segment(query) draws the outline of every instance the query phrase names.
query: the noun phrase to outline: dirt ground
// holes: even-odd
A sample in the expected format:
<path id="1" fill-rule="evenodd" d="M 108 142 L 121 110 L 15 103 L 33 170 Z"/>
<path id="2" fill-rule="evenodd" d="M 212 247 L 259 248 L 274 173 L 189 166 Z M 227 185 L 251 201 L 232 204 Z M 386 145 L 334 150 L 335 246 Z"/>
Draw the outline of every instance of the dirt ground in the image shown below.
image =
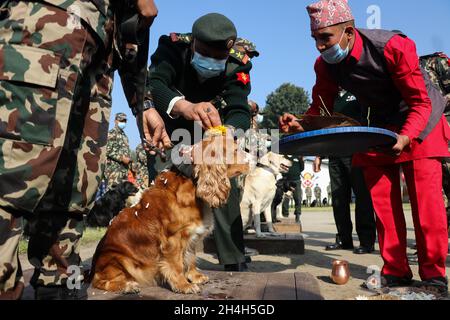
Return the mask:
<path id="1" fill-rule="evenodd" d="M 305 255 L 285 255 L 269 256 L 261 255 L 253 258 L 253 262 L 249 266 L 249 271 L 263 273 L 284 272 L 282 273 L 305 272 L 310 273 L 318 280 L 322 294 L 326 300 L 338 300 L 353 299 L 360 295 L 368 295 L 368 292 L 359 287 L 372 274 L 367 272 L 368 266 L 377 266 L 381 268 L 383 263 L 378 251 L 369 255 L 355 255 L 350 251 L 325 252 L 325 246 L 334 242 L 336 230 L 331 208 L 304 210 L 302 222 L 305 239 Z M 342 286 L 335 285 L 330 278 L 332 263 L 334 259 L 343 259 L 348 261 L 350 266 L 351 278 L 347 284 Z M 222 271 L 222 267 L 213 256 L 199 253 L 199 268 L 206 270 Z M 89 245 L 81 249 L 82 260 L 88 265 L 97 245 Z M 408 233 L 408 241 L 410 245 L 414 242 L 414 234 L 411 215 L 410 211 L 406 210 Z M 25 270 L 31 268 L 24 254 L 20 259 Z M 420 280 L 416 263 L 411 265 L 416 280 Z M 354 239 L 355 246 L 360 245 L 355 234 Z M 447 266 L 450 266 L 450 258 L 447 258 Z M 413 254 L 414 250 L 408 249 L 408 253 Z M 447 276 L 450 276 L 450 269 L 447 269 Z"/>

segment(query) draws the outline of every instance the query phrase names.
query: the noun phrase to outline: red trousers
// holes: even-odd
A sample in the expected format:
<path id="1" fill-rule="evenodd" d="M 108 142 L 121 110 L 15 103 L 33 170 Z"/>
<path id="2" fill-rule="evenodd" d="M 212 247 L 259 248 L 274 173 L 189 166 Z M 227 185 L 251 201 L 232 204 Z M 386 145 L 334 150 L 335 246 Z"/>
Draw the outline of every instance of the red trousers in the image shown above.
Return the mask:
<path id="1" fill-rule="evenodd" d="M 426 280 L 437 277 L 445 277 L 446 259 L 448 252 L 448 241 L 447 220 L 442 190 L 442 172 L 441 161 L 437 159 L 421 159 L 399 164 L 395 164 L 387 166 L 372 166 L 363 168 L 367 185 L 371 193 L 375 212 L 377 216 L 377 228 L 381 253 L 384 263 L 382 274 L 400 277 L 413 277 L 407 258 L 407 235 L 406 224 L 402 204 L 400 180 L 400 168 L 402 166 L 407 185 L 411 203 L 418 253 L 420 278 Z"/>

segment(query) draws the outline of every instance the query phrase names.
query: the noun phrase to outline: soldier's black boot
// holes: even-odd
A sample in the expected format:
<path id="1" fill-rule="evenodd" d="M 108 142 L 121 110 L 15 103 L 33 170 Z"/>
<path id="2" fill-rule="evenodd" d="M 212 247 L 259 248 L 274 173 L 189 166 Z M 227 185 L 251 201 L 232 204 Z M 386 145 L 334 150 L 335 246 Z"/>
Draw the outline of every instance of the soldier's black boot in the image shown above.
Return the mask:
<path id="1" fill-rule="evenodd" d="M 65 286 L 39 286 L 35 287 L 35 300 L 88 300 L 87 286 L 83 285 L 80 289 L 70 289 Z"/>
<path id="2" fill-rule="evenodd" d="M 351 242 L 344 243 L 341 239 L 339 235 L 336 235 L 336 240 L 335 244 L 330 245 L 326 246 L 326 251 L 346 250 L 353 250 L 354 248 L 353 243 Z"/>

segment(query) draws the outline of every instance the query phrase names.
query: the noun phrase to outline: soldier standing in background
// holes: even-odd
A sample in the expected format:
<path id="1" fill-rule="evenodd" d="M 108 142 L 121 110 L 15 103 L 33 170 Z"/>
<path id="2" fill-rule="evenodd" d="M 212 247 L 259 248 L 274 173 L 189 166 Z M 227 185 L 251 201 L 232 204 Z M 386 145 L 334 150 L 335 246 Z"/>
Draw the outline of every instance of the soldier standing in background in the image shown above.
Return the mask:
<path id="1" fill-rule="evenodd" d="M 107 160 L 104 175 L 107 186 L 107 191 L 120 184 L 128 179 L 128 172 L 130 169 L 133 161 L 131 157 L 131 151 L 129 145 L 129 140 L 124 131 L 127 124 L 127 116 L 123 113 L 118 113 L 115 117 L 115 127 L 109 131 L 107 145 Z"/>
<path id="2" fill-rule="evenodd" d="M 296 223 L 301 224 L 300 218 L 301 214 L 301 210 L 302 202 L 301 204 L 302 197 L 301 178 L 301 174 L 305 169 L 303 158 L 290 155 L 285 156 L 288 160 L 292 161 L 292 165 L 287 173 L 283 174 L 283 179 L 293 190 L 293 197 L 295 205 L 295 210 L 294 214 Z M 285 217 L 289 217 L 290 199 L 286 197 L 283 201 L 282 208 L 282 215 Z"/>
<path id="3" fill-rule="evenodd" d="M 306 203 L 307 207 L 311 207 L 312 199 L 312 188 L 309 186 L 308 185 L 305 189 L 306 199 L 307 202 Z"/>
<path id="4" fill-rule="evenodd" d="M 365 183 L 363 172 L 361 168 L 352 166 L 353 155 L 343 157 L 329 157 L 329 173 L 331 184 L 331 190 L 333 201 L 333 213 L 337 231 L 336 242 L 326 247 L 326 251 L 343 250 L 354 250 L 354 254 L 367 254 L 373 252 L 376 239 L 376 229 L 375 216 L 370 193 Z M 367 125 L 367 121 L 360 105 L 355 97 L 349 92 L 341 90 L 335 102 L 334 111 L 345 115 L 354 119 L 363 125 Z M 355 249 L 353 243 L 353 226 L 351 216 L 352 189 L 355 196 L 355 218 L 356 230 L 361 246 Z"/>
<path id="5" fill-rule="evenodd" d="M 317 184 L 315 188 L 314 189 L 314 194 L 316 202 L 316 206 L 318 207 L 322 207 L 321 192 L 322 192 L 321 189 L 318 184 Z"/>
<path id="6" fill-rule="evenodd" d="M 72 267 L 80 266 L 79 245 L 84 228 L 83 217 L 92 207 L 106 159 L 106 147 L 111 105 L 111 94 L 114 70 L 118 68 L 122 78 L 126 73 L 121 51 L 125 46 L 113 46 L 114 36 L 114 16 L 124 13 L 117 7 L 125 2 L 102 0 L 91 1 L 63 0 L 20 1 L 3 0 L 0 5 L 0 288 L 0 299 L 20 299 L 24 288 L 24 281 L 18 255 L 19 242 L 22 232 L 22 218 L 29 220 L 31 234 L 28 245 L 28 259 L 35 269 L 31 282 L 35 290 L 35 299 L 86 299 L 85 286 L 79 286 L 83 280 L 83 271 L 72 283 L 67 279 L 75 273 Z M 158 12 L 152 0 L 136 0 L 134 8 L 128 7 L 140 19 L 139 32 L 145 34 Z M 148 138 L 152 133 L 152 122 L 157 115 L 151 109 L 144 113 L 144 128 Z M 137 84 L 129 82 L 122 86 L 132 89 Z"/>

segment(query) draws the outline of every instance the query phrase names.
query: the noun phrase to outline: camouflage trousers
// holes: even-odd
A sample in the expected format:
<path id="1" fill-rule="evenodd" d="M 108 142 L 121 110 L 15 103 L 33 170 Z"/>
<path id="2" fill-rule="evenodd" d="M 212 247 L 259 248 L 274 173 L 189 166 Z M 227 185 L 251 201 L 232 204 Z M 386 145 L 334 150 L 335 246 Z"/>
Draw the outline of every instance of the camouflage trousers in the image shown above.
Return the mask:
<path id="1" fill-rule="evenodd" d="M 75 28 L 68 23 L 73 17 L 64 10 L 36 1 L 17 1 L 8 0 L 0 2 L 8 16 L 0 22 L 0 291 L 6 292 L 17 289 L 23 281 L 20 264 L 17 257 L 19 241 L 23 229 L 21 225 L 25 215 L 36 227 L 29 240 L 28 257 L 35 270 L 32 281 L 35 286 L 65 285 L 69 265 L 79 265 L 78 245 L 84 229 L 82 218 L 92 206 L 100 181 L 106 159 L 106 146 L 111 105 L 112 74 L 111 51 L 82 20 Z"/>
<path id="2" fill-rule="evenodd" d="M 79 254 L 80 241 L 85 227 L 83 219 L 63 215 L 59 215 L 57 222 L 52 218 L 52 225 L 44 232 L 43 230 L 31 235 L 28 241 L 28 259 L 35 270 L 31 280 L 32 286 L 56 286 L 65 285 L 70 276 L 76 281 L 83 281 L 83 275 L 82 268 L 78 267 L 81 261 Z M 19 299 L 24 286 L 24 280 L 19 259 L 19 243 L 22 237 L 25 218 L 17 216 L 0 207 L 0 299 L 4 298 Z"/>

